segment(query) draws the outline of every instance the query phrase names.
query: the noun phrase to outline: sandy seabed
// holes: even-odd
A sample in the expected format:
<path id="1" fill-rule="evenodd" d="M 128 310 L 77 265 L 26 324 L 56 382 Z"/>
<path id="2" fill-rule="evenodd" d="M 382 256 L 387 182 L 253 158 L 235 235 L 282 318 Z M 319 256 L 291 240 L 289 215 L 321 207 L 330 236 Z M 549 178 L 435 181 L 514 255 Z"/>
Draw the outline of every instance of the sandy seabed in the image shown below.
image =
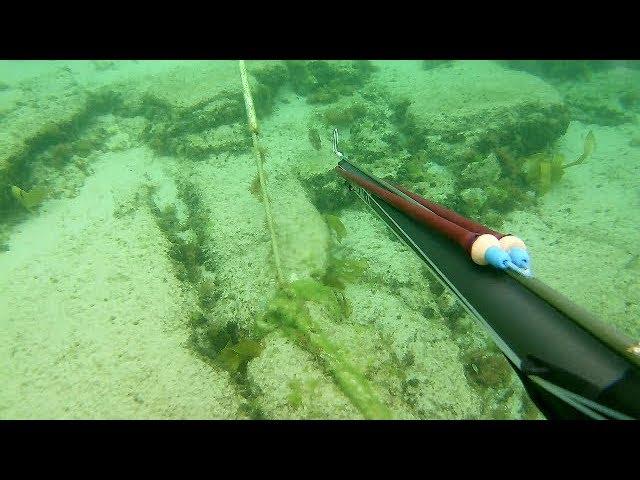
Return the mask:
<path id="1" fill-rule="evenodd" d="M 125 147 L 94 153 L 91 164 L 92 171 L 75 196 L 48 200 L 10 233 L 7 251 L 0 254 L 0 418 L 244 418 L 243 398 L 227 372 L 213 367 L 190 350 L 187 317 L 197 304 L 196 295 L 177 280 L 167 252 L 169 246 L 147 205 L 139 200 L 148 185 L 157 186 L 158 202 L 175 200 L 175 176 L 187 177 L 196 184 L 209 209 L 211 240 L 218 250 L 220 280 L 228 287 L 215 314 L 250 317 L 260 311 L 276 285 L 264 260 L 269 250 L 260 203 L 248 192 L 256 170 L 251 155 L 212 159 L 184 167 L 177 158 L 161 157 L 132 139 Z M 594 131 L 598 147 L 587 163 L 568 169 L 562 180 L 543 196 L 537 209 L 511 212 L 502 229 L 525 238 L 533 255 L 535 275 L 631 336 L 640 338 L 640 286 L 637 257 L 640 240 L 640 147 L 629 145 L 636 126 L 605 127 L 573 121 L 558 145 L 568 160 L 581 154 L 587 132 Z M 418 345 L 425 361 L 413 368 L 428 380 L 421 401 L 423 415 L 432 418 L 481 418 L 477 395 L 466 382 L 457 347 L 443 328 L 417 315 L 414 297 L 425 285 L 405 279 L 421 266 L 407 249 L 389 240 L 375 218 L 360 207 L 344 211 L 343 220 L 349 232 L 343 248 L 369 260 L 374 277 L 401 282 L 392 289 L 350 284 L 347 291 L 353 305 L 353 323 L 335 330 L 334 336 L 350 348 L 376 356 L 376 340 L 366 328 L 361 335 L 355 326 L 372 324 L 395 341 Z M 262 122 L 263 140 L 271 152 L 266 166 L 273 204 L 286 250 L 293 253 L 284 261 L 292 276 L 302 278 L 326 260 L 323 253 L 307 247 L 326 244 L 328 234 L 291 167 L 304 159 L 321 170 L 334 161 L 326 141 L 319 153 L 310 146 L 306 133 L 311 111 L 305 101 L 286 91 L 290 99 Z M 249 364 L 248 375 L 257 387 L 262 410 L 272 417 L 318 417 L 359 418 L 358 412 L 301 350 L 281 338 L 270 339 L 264 353 Z M 287 403 L 287 382 L 299 377 L 313 378 L 317 403 L 295 413 Z M 102 83 L 145 69 L 133 63 L 99 77 Z M 35 64 L 7 81 L 19 82 L 24 76 L 45 74 L 47 70 Z M 399 416 L 410 418 L 416 413 L 400 412 Z M 158 65 L 158 74 L 171 65 Z M 392 404 L 393 391 L 386 397 Z"/>

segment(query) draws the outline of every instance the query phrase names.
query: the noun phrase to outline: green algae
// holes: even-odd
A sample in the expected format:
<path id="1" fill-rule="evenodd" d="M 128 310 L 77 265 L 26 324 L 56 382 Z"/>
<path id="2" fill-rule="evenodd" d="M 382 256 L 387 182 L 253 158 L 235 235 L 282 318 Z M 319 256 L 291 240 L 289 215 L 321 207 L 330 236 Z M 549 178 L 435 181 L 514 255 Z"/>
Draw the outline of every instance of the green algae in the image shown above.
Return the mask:
<path id="1" fill-rule="evenodd" d="M 220 352 L 216 358 L 216 362 L 223 368 L 231 373 L 242 372 L 246 372 L 246 368 L 249 361 L 260 355 L 264 347 L 261 343 L 254 340 L 244 338 L 233 344 L 227 344 Z"/>
<path id="2" fill-rule="evenodd" d="M 332 256 L 330 259 L 327 269 L 322 278 L 323 283 L 339 289 L 344 289 L 346 284 L 356 282 L 362 277 L 369 266 L 367 260 L 362 260 L 345 258 L 345 259 Z"/>
<path id="3" fill-rule="evenodd" d="M 346 228 L 339 217 L 334 215 L 329 214 L 325 214 L 325 217 L 327 224 L 330 228 L 336 235 L 336 240 L 340 243 L 344 238 L 347 234 Z"/>
<path id="4" fill-rule="evenodd" d="M 373 419 L 384 419 L 393 417 L 391 411 L 383 404 L 374 388 L 361 372 L 350 362 L 346 359 L 337 346 L 318 328 L 304 302 L 314 298 L 328 298 L 327 288 L 318 283 L 306 281 L 301 285 L 282 289 L 269 304 L 263 321 L 276 327 L 305 347 L 316 354 L 321 360 L 325 368 L 343 392 L 366 418 Z"/>

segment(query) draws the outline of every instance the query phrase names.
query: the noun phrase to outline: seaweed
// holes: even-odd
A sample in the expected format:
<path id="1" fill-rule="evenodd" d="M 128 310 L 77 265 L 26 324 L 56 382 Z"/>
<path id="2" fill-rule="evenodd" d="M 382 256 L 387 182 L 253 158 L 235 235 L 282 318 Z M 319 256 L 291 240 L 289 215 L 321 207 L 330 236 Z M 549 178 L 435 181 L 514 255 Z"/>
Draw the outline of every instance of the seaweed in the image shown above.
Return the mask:
<path id="1" fill-rule="evenodd" d="M 407 182 L 416 183 L 428 180 L 430 179 L 425 171 L 425 163 L 427 160 L 427 155 L 424 150 L 420 150 L 406 160 L 398 170 L 397 175 Z"/>
<path id="2" fill-rule="evenodd" d="M 362 373 L 346 358 L 335 344 L 326 336 L 322 332 L 315 323 L 306 305 L 307 299 L 313 298 L 315 302 L 325 297 L 329 290 L 316 282 L 305 280 L 305 283 L 294 282 L 298 285 L 284 285 L 269 303 L 262 319 L 265 324 L 270 324 L 296 341 L 322 361 L 323 366 L 336 382 L 339 387 L 365 417 L 371 419 L 391 418 L 391 412 L 380 400 L 377 393 Z M 328 302 L 335 302 L 335 298 Z"/>
<path id="3" fill-rule="evenodd" d="M 504 387 L 511 381 L 512 370 L 508 363 L 502 355 L 494 351 L 475 348 L 471 348 L 463 353 L 462 358 L 464 365 L 464 371 L 467 378 L 471 384 L 481 389 Z"/>
<path id="4" fill-rule="evenodd" d="M 258 82 L 270 88 L 273 94 L 277 91 L 279 87 L 285 83 L 288 79 L 289 75 L 286 65 L 281 62 L 270 61 L 261 64 L 259 68 L 252 68 L 252 74 Z"/>
<path id="5" fill-rule="evenodd" d="M 168 204 L 161 210 L 157 208 L 153 202 L 149 202 L 152 210 L 155 215 L 157 225 L 162 231 L 166 235 L 171 238 L 175 238 L 176 233 L 182 230 L 181 225 L 177 217 L 177 208 L 175 204 Z"/>
<path id="6" fill-rule="evenodd" d="M 567 164 L 564 163 L 565 158 L 562 154 L 550 152 L 542 152 L 528 156 L 523 159 L 524 171 L 525 177 L 528 183 L 534 186 L 539 192 L 544 193 L 550 190 L 551 186 L 562 178 L 566 169 L 583 163 L 589 156 L 592 150 L 585 146 L 585 152 L 576 160 Z"/>
<path id="7" fill-rule="evenodd" d="M 232 374 L 236 373 L 245 374 L 248 362 L 260 355 L 264 347 L 260 342 L 244 338 L 233 344 L 229 343 L 222 349 L 216 358 L 216 362 L 224 369 Z"/>
<path id="8" fill-rule="evenodd" d="M 369 265 L 366 260 L 340 259 L 341 258 L 331 257 L 326 271 L 322 278 L 322 282 L 326 285 L 343 290 L 346 283 L 352 283 L 360 279 Z"/>
<path id="9" fill-rule="evenodd" d="M 320 384 L 319 379 L 307 379 L 303 380 L 293 379 L 288 383 L 289 393 L 287 396 L 287 401 L 294 410 L 298 410 L 303 404 L 304 398 L 314 398 L 315 392 Z"/>
<path id="10" fill-rule="evenodd" d="M 34 208 L 43 202 L 49 192 L 43 187 L 36 187 L 28 191 L 26 191 L 16 186 L 11 186 L 11 193 L 20 205 L 30 212 L 32 212 Z"/>
<path id="11" fill-rule="evenodd" d="M 307 103 L 312 104 L 325 104 L 333 102 L 340 98 L 340 92 L 337 90 L 325 85 L 320 87 L 313 92 L 308 94 L 307 99 Z"/>
<path id="12" fill-rule="evenodd" d="M 333 292 L 331 288 L 311 278 L 303 278 L 290 283 L 288 287 L 290 288 L 295 297 L 307 301 L 324 302 L 331 299 Z"/>
<path id="13" fill-rule="evenodd" d="M 366 83 L 375 69 L 374 65 L 369 61 L 314 61 L 287 61 L 286 65 L 293 90 L 300 95 L 305 95 L 308 103 L 329 103 L 337 100 L 340 96 L 352 94 L 357 89 Z"/>
<path id="14" fill-rule="evenodd" d="M 595 135 L 592 133 L 594 132 L 590 130 L 586 136 L 583 149 L 583 153 L 578 157 L 578 159 L 568 164 L 564 165 L 564 169 L 577 165 L 584 163 L 591 155 L 594 151 L 596 147 Z"/>
<path id="15" fill-rule="evenodd" d="M 211 279 L 205 279 L 200 281 L 198 285 L 198 298 L 200 306 L 204 309 L 211 309 L 220 296 L 216 283 Z"/>
<path id="16" fill-rule="evenodd" d="M 340 243 L 347 233 L 346 228 L 342 222 L 339 217 L 329 214 L 325 214 L 324 216 L 328 226 L 335 233 L 337 241 Z"/>
<path id="17" fill-rule="evenodd" d="M 262 194 L 259 175 L 257 174 L 256 174 L 253 179 L 250 186 L 249 190 L 252 196 L 253 196 L 262 202 Z"/>
<path id="18" fill-rule="evenodd" d="M 524 158 L 523 161 L 525 178 L 529 184 L 533 186 L 539 191 L 543 193 L 547 192 L 551 187 L 552 183 L 560 179 L 563 174 L 563 168 L 564 156 L 557 154 L 546 152 L 541 152 Z"/>
<path id="19" fill-rule="evenodd" d="M 315 150 L 320 150 L 322 145 L 320 135 L 317 129 L 313 127 L 309 127 L 308 133 L 309 135 L 309 140 L 311 144 Z"/>
<path id="20" fill-rule="evenodd" d="M 50 159 L 50 164 L 56 168 L 61 169 L 70 159 L 72 155 L 73 150 L 72 143 L 59 143 L 51 148 L 49 151 Z"/>
<path id="21" fill-rule="evenodd" d="M 355 121 L 364 117 L 367 112 L 367 107 L 362 103 L 355 100 L 352 104 L 346 107 L 342 106 L 336 106 L 328 108 L 325 110 L 322 116 L 322 120 L 326 125 L 334 127 L 343 127 L 351 124 Z"/>

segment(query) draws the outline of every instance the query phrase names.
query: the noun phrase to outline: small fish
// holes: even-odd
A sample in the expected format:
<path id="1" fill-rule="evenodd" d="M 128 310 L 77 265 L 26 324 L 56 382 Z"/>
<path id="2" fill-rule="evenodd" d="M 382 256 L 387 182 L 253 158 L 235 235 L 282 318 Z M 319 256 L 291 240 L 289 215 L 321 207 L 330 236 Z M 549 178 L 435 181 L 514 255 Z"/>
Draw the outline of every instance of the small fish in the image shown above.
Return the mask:
<path id="1" fill-rule="evenodd" d="M 565 169 L 572 166 L 578 165 L 584 162 L 592 154 L 596 147 L 595 135 L 594 135 L 592 130 L 590 130 L 587 135 L 585 139 L 584 147 L 583 152 L 577 160 L 568 164 L 564 166 Z"/>
<path id="2" fill-rule="evenodd" d="M 584 151 L 583 155 L 587 157 L 591 155 L 595 149 L 596 147 L 595 135 L 594 135 L 593 131 L 590 130 L 587 135 L 585 139 Z"/>
<path id="3" fill-rule="evenodd" d="M 28 192 L 14 185 L 15 186 L 11 186 L 11 191 L 14 198 L 26 209 L 31 212 L 33 208 L 41 203 L 44 199 L 46 195 L 46 191 L 42 188 L 35 188 Z"/>

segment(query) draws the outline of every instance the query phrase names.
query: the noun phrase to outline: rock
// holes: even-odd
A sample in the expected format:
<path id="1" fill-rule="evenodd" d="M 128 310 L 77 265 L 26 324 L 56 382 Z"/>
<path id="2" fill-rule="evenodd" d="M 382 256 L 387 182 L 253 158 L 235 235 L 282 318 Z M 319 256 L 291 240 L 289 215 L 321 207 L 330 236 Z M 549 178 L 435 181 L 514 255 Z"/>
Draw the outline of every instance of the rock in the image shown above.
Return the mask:
<path id="1" fill-rule="evenodd" d="M 323 104 L 330 103 L 336 100 L 342 95 L 349 95 L 366 82 L 373 71 L 373 67 L 370 61 L 326 61 L 313 60 L 309 61 L 290 61 L 286 62 L 292 86 L 295 92 L 302 95 L 306 95 L 308 104 Z"/>
<path id="2" fill-rule="evenodd" d="M 445 167 L 436 163 L 430 162 L 426 162 L 424 167 L 425 175 L 429 180 L 425 182 L 420 182 L 416 184 L 414 188 L 415 192 L 437 203 L 445 203 L 449 197 L 455 192 L 455 176 Z"/>
<path id="3" fill-rule="evenodd" d="M 208 61 L 204 62 L 188 62 L 173 69 L 162 77 L 152 76 L 147 83 L 138 79 L 129 86 L 119 85 L 117 90 L 127 92 L 119 97 L 120 108 L 128 115 L 142 115 L 152 121 L 144 134 L 144 138 L 158 153 L 185 155 L 201 158 L 207 155 L 225 152 L 232 153 L 250 150 L 250 140 L 246 125 L 246 115 L 238 65 L 236 61 Z M 258 116 L 267 114 L 271 111 L 276 91 L 286 80 L 286 69 L 281 62 L 248 62 L 247 66 L 254 103 Z M 242 132 L 238 132 L 238 125 L 242 125 Z M 227 134 L 232 130 L 233 139 Z"/>
<path id="4" fill-rule="evenodd" d="M 17 181 L 25 161 L 31 160 L 30 154 L 45 144 L 54 142 L 68 134 L 87 111 L 88 99 L 87 94 L 78 88 L 71 75 L 63 71 L 57 71 L 48 75 L 43 75 L 21 83 L 20 94 L 14 96 L 10 102 L 2 105 L 2 115 L 0 115 L 0 180 L 7 183 Z"/>
<path id="5" fill-rule="evenodd" d="M 433 158 L 444 165 L 457 162 L 471 149 L 487 152 L 494 146 L 506 146 L 521 154 L 532 153 L 540 150 L 565 132 L 569 122 L 568 110 L 557 90 L 537 77 L 523 72 L 506 69 L 494 62 L 461 61 L 444 68 L 435 68 L 430 70 L 414 69 L 409 72 L 402 62 L 385 63 L 381 68 L 386 76 L 391 78 L 394 93 L 411 101 L 406 113 L 406 133 L 414 144 L 418 144 Z"/>
<path id="6" fill-rule="evenodd" d="M 480 188 L 475 187 L 463 190 L 460 195 L 463 201 L 470 207 L 478 210 L 486 203 L 487 199 L 487 194 Z"/>
<path id="7" fill-rule="evenodd" d="M 461 177 L 461 183 L 476 186 L 488 186 L 494 184 L 499 178 L 501 174 L 501 167 L 495 153 L 491 153 L 483 159 L 478 161 L 473 162 L 467 165 L 462 172 Z"/>
<path id="8" fill-rule="evenodd" d="M 640 112 L 640 71 L 623 68 L 618 68 L 594 74 L 589 81 L 567 83 L 562 88 L 567 103 L 571 110 L 572 117 L 583 122 L 614 126 L 633 121 Z"/>

